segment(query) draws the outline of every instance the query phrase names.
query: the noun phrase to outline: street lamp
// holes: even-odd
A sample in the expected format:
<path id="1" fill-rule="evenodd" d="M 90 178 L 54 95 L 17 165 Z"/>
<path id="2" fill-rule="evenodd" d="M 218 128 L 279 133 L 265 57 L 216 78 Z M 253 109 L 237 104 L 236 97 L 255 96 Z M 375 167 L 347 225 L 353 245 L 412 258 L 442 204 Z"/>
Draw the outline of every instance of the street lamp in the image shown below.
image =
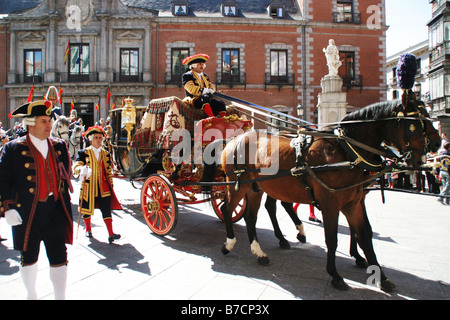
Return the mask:
<path id="1" fill-rule="evenodd" d="M 297 114 L 301 120 L 302 118 L 303 120 L 304 113 L 304 109 L 302 105 L 303 104 L 298 104 L 297 107 Z"/>
<path id="2" fill-rule="evenodd" d="M 420 82 L 416 82 L 414 85 L 413 90 L 416 96 L 416 99 L 421 99 L 421 84 Z"/>

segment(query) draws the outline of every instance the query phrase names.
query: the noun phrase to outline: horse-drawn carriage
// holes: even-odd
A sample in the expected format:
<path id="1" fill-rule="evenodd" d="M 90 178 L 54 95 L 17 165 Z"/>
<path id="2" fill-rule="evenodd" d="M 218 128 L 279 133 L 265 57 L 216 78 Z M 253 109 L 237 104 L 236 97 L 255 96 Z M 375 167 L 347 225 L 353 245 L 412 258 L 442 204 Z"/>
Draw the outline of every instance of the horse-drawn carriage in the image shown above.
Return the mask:
<path id="1" fill-rule="evenodd" d="M 242 118 L 231 110 L 226 117 L 218 118 L 206 118 L 202 110 L 194 109 L 175 96 L 152 100 L 147 107 L 134 106 L 132 98 L 125 99 L 125 106 L 111 111 L 111 120 L 110 147 L 117 170 L 124 176 L 131 179 L 139 179 L 144 181 L 141 192 L 141 207 L 147 224 L 154 233 L 161 235 L 167 235 L 175 228 L 178 216 L 178 204 L 194 204 L 211 201 L 213 209 L 219 218 L 223 219 L 219 207 L 226 195 L 226 185 L 217 185 L 210 197 L 203 197 L 201 187 L 196 183 L 201 181 L 203 170 L 202 161 L 194 156 L 202 156 L 202 151 L 216 138 L 218 133 L 224 138 L 231 138 L 252 128 L 252 122 Z M 241 219 L 245 204 L 245 199 L 234 213 L 233 221 Z M 224 177 L 219 175 L 216 179 L 217 182 L 224 181 Z M 192 185 L 186 185 L 185 181 L 191 181 Z"/>
<path id="2" fill-rule="evenodd" d="M 432 122 L 423 102 L 417 100 L 411 89 L 416 71 L 414 56 L 404 56 L 398 71 L 403 90 L 401 100 L 376 103 L 349 114 L 338 123 L 333 130 L 313 130 L 308 123 L 309 130 L 299 132 L 295 138 L 252 130 L 251 122 L 231 114 L 226 117 L 202 119 L 201 111 L 190 109 L 179 98 L 153 99 L 147 108 L 135 108 L 128 99 L 126 107 L 112 112 L 112 125 L 111 146 L 117 166 L 123 175 L 133 178 L 145 177 L 141 193 L 141 207 L 147 223 L 156 234 L 167 235 L 176 225 L 179 203 L 196 203 L 204 201 L 196 198 L 202 191 L 202 186 L 208 186 L 208 194 L 217 214 L 225 221 L 227 237 L 221 251 L 225 254 L 230 253 L 236 243 L 232 222 L 244 215 L 252 253 L 256 255 L 260 264 L 267 264 L 269 260 L 258 244 L 255 226 L 263 192 L 269 197 L 287 203 L 313 203 L 322 211 L 327 247 L 327 271 L 332 277 L 332 284 L 339 289 L 346 289 L 347 285 L 337 271 L 335 264 L 335 255 L 337 244 L 338 216 L 341 211 L 347 219 L 351 236 L 350 255 L 354 257 L 358 266 L 365 267 L 373 265 L 380 267 L 380 287 L 388 292 L 395 287 L 383 273 L 375 255 L 372 242 L 372 232 L 364 202 L 367 188 L 378 177 L 397 168 L 422 169 L 422 159 L 427 152 L 436 152 L 440 144 L 440 137 Z M 257 106 L 241 100 L 216 93 L 217 97 L 226 98 L 238 105 Z M 196 155 L 206 155 L 214 150 L 213 161 L 197 161 Z M 163 168 L 149 175 L 156 170 L 148 165 L 154 162 Z M 357 245 L 363 250 L 366 259 L 359 255 Z M 223 205 L 218 209 L 218 203 L 222 201 Z M 259 111 L 266 109 L 259 106 Z"/>

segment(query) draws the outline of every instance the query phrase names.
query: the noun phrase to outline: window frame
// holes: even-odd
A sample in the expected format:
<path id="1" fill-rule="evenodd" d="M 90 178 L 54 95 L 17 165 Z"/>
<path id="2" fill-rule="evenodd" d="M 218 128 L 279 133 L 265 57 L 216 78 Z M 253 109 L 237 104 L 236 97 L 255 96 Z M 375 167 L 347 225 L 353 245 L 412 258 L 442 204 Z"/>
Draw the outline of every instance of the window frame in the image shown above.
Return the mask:
<path id="1" fill-rule="evenodd" d="M 70 81 L 89 81 L 90 69 L 90 46 L 88 43 L 84 43 L 76 43 L 70 44 L 70 48 L 68 68 L 68 73 Z M 73 59 L 79 59 L 75 57 L 76 53 L 81 58 L 79 63 L 74 62 L 77 66 L 78 71 L 74 70 L 73 65 Z M 86 67 L 80 67 L 82 61 L 87 61 Z M 79 54 L 79 49 L 81 45 L 82 50 L 81 57 Z"/>
<path id="2" fill-rule="evenodd" d="M 339 70 L 339 74 L 342 78 L 343 79 L 344 83 L 351 83 L 351 82 L 356 80 L 356 55 L 354 51 L 346 51 L 344 50 L 339 52 L 340 60 L 342 61 L 342 65 Z M 353 58 L 350 62 L 349 58 Z M 342 70 L 344 70 L 343 74 Z"/>
<path id="3" fill-rule="evenodd" d="M 139 48 L 120 48 L 120 54 L 119 52 L 120 57 L 119 66 L 119 78 L 121 82 L 125 81 L 126 82 L 134 82 L 139 81 L 140 68 L 139 57 Z M 128 74 L 123 72 L 124 70 L 123 59 L 124 55 L 127 51 L 128 53 Z M 136 59 L 137 65 L 136 67 L 132 66 L 131 60 L 134 55 L 135 52 L 137 55 Z M 135 74 L 131 74 L 132 68 L 135 72 Z"/>
<path id="4" fill-rule="evenodd" d="M 179 47 L 175 48 L 171 48 L 171 55 L 170 60 L 171 58 L 170 75 L 170 82 L 173 83 L 181 83 L 182 81 L 182 75 L 188 71 L 189 69 L 187 66 L 183 65 L 182 60 L 183 62 L 184 58 L 188 57 L 190 53 L 190 48 L 186 47 Z M 179 67 L 180 71 L 179 73 L 174 73 L 174 68 L 176 67 L 174 61 L 174 52 L 177 52 L 176 51 L 180 52 L 178 61 L 177 64 L 179 63 Z M 186 51 L 186 56 L 182 55 L 182 51 Z"/>
<path id="5" fill-rule="evenodd" d="M 289 82 L 288 58 L 288 50 L 284 49 L 271 49 L 270 52 L 270 82 L 273 83 L 285 83 Z M 280 53 L 284 53 L 284 67 L 285 71 L 284 74 L 280 74 Z M 275 74 L 273 71 L 274 71 L 274 65 L 273 54 L 275 54 L 276 52 L 277 57 L 276 59 L 277 61 L 275 69 L 277 69 Z"/>
<path id="6" fill-rule="evenodd" d="M 42 82 L 42 50 L 40 49 L 24 49 L 24 72 L 23 70 L 24 78 L 24 82 L 28 82 L 26 83 L 33 82 Z M 27 72 L 29 64 L 27 62 L 28 58 L 28 54 L 32 54 L 32 60 L 33 58 L 32 65 L 31 64 L 33 70 L 31 75 L 27 75 Z M 36 68 L 37 61 L 36 60 L 36 53 L 40 53 L 40 68 Z"/>
<path id="7" fill-rule="evenodd" d="M 222 48 L 221 53 L 221 82 L 224 83 L 240 83 L 241 81 L 240 58 L 240 49 L 238 48 Z M 233 74 L 232 69 L 233 71 L 232 64 L 232 59 L 231 59 L 234 53 L 238 54 L 237 55 L 237 61 L 236 65 L 237 73 Z M 227 51 L 228 52 L 228 56 L 230 60 L 229 62 L 230 70 L 229 72 L 226 72 L 224 68 L 225 66 L 225 62 L 227 62 L 224 55 Z"/>

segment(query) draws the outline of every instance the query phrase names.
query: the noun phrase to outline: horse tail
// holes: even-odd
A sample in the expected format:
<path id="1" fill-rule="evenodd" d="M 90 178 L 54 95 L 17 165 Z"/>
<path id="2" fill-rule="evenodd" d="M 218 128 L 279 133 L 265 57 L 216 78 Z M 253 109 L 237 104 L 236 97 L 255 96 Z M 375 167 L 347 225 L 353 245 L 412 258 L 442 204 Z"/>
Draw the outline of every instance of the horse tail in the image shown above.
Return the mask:
<path id="1" fill-rule="evenodd" d="M 203 172 L 201 182 L 213 182 L 216 174 L 217 167 L 222 163 L 220 161 L 224 146 L 225 146 L 227 141 L 224 139 L 218 139 L 206 146 L 203 152 L 203 163 L 202 161 L 203 168 Z M 206 193 L 210 193 L 212 189 L 211 186 L 202 186 L 202 191 Z"/>

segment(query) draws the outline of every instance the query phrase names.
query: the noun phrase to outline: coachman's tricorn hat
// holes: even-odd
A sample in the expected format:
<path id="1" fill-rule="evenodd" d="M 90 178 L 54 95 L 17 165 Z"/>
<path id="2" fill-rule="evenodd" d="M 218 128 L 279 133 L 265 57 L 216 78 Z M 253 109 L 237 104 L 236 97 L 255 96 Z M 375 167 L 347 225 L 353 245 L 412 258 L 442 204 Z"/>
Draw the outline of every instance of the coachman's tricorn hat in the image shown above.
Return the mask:
<path id="1" fill-rule="evenodd" d="M 201 62 L 205 63 L 208 59 L 209 61 L 209 56 L 206 54 L 198 54 L 187 57 L 182 61 L 183 65 L 187 65 L 189 66 L 192 64 Z"/>
<path id="2" fill-rule="evenodd" d="M 47 116 L 51 116 L 52 108 L 52 102 L 48 100 L 38 100 L 40 101 L 36 101 L 28 103 L 27 103 L 15 109 L 11 114 L 12 117 L 28 117 Z"/>
<path id="3" fill-rule="evenodd" d="M 105 132 L 101 126 L 91 126 L 93 127 L 89 127 L 82 135 L 83 137 L 87 137 L 92 134 L 99 133 L 105 136 Z"/>

